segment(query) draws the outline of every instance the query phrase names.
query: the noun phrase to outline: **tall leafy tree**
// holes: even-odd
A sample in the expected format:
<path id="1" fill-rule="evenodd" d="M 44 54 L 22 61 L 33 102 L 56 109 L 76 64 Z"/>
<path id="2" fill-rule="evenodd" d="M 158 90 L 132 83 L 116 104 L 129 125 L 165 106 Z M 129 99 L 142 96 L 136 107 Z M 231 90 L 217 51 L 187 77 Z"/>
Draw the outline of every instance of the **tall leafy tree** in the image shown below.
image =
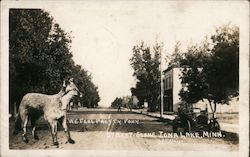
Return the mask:
<path id="1" fill-rule="evenodd" d="M 187 102 L 194 103 L 198 101 L 203 99 L 207 99 L 210 105 L 213 112 L 216 113 L 216 107 L 218 103 L 228 103 L 231 97 L 238 95 L 239 89 L 239 28 L 235 26 L 226 25 L 216 29 L 216 33 L 213 35 L 211 37 L 212 42 L 203 42 L 200 47 L 194 46 L 186 53 L 181 66 L 183 67 L 182 74 L 182 82 L 186 83 L 187 87 L 182 89 L 180 93 L 181 98 Z"/>
<path id="2" fill-rule="evenodd" d="M 207 92 L 208 92 L 207 88 L 206 75 L 203 68 L 206 66 L 211 55 L 209 51 L 208 52 L 203 42 L 201 46 L 196 45 L 194 46 L 190 46 L 188 49 L 187 53 L 184 54 L 184 58 L 181 61 L 182 74 L 181 78 L 183 84 L 186 84 L 186 87 L 181 89 L 180 93 L 179 94 L 183 100 L 189 103 L 195 103 L 204 98 L 206 98 Z"/>
<path id="3" fill-rule="evenodd" d="M 79 88 L 79 90 L 83 92 L 83 96 L 81 98 L 77 99 L 77 103 L 79 101 L 81 104 L 81 106 L 90 108 L 97 107 L 100 100 L 99 94 L 98 91 L 98 87 L 92 82 L 92 78 L 90 74 L 88 74 L 88 71 L 84 70 L 80 65 L 77 65 L 73 68 L 73 72 L 71 76 L 74 78 L 76 83 Z"/>
<path id="4" fill-rule="evenodd" d="M 130 59 L 131 65 L 134 70 L 133 77 L 134 75 L 137 79 L 136 87 L 131 89 L 132 94 L 137 96 L 137 97 L 139 101 L 139 105 L 142 105 L 144 101 L 147 101 L 149 105 L 149 111 L 155 111 L 157 106 L 157 99 L 160 93 L 160 72 L 159 68 L 160 62 L 160 52 L 162 48 L 161 44 L 156 43 L 152 49 L 144 44 L 144 42 L 141 42 L 140 44 L 133 47 L 133 55 Z"/>
<path id="5" fill-rule="evenodd" d="M 206 79 L 208 86 L 208 97 L 213 100 L 214 106 L 214 112 L 216 112 L 216 107 L 217 103 L 224 103 L 228 104 L 231 97 L 238 95 L 239 89 L 239 28 L 235 26 L 225 25 L 216 29 L 216 34 L 212 35 L 211 39 L 214 46 L 211 51 L 212 54 L 207 66 L 203 68 L 206 75 Z"/>
<path id="6" fill-rule="evenodd" d="M 38 9 L 31 10 L 27 9 L 10 9 L 10 16 L 9 35 L 10 39 L 9 46 L 10 56 L 9 60 L 10 66 L 10 104 L 17 101 L 19 105 L 20 100 L 24 93 L 31 92 L 54 92 L 55 89 L 59 87 L 59 83 L 52 83 L 48 88 L 47 82 L 51 82 L 45 79 L 57 80 L 58 75 L 58 71 L 54 70 L 52 66 L 54 60 L 53 51 L 50 51 L 51 45 L 56 40 L 49 40 L 53 25 L 53 20 L 48 13 Z M 68 51 L 65 53 L 69 53 Z"/>
<path id="7" fill-rule="evenodd" d="M 117 108 L 122 106 L 123 104 L 122 105 L 123 99 L 121 98 L 117 98 L 119 97 L 115 98 L 115 100 L 111 103 L 111 107 L 114 108 L 116 108 L 117 110 Z"/>
<path id="8" fill-rule="evenodd" d="M 174 48 L 174 52 L 172 54 L 168 55 L 167 55 L 165 59 L 168 64 L 168 68 L 178 68 L 182 65 L 180 65 L 182 60 L 184 56 L 180 48 L 181 44 L 179 41 L 175 44 Z"/>
<path id="9" fill-rule="evenodd" d="M 40 9 L 10 9 L 9 16 L 9 56 L 10 96 L 10 109 L 14 103 L 19 104 L 23 95 L 29 92 L 38 92 L 52 94 L 58 92 L 62 85 L 63 79 L 74 76 L 83 82 L 87 80 L 88 84 L 93 84 L 87 75 L 87 71 L 76 65 L 72 59 L 72 55 L 70 48 L 71 39 L 70 34 L 65 32 L 53 19 L 48 13 Z M 94 90 L 95 96 L 97 103 L 99 97 L 97 89 L 93 86 L 90 90 Z M 84 91 L 87 94 L 91 91 L 88 89 Z"/>

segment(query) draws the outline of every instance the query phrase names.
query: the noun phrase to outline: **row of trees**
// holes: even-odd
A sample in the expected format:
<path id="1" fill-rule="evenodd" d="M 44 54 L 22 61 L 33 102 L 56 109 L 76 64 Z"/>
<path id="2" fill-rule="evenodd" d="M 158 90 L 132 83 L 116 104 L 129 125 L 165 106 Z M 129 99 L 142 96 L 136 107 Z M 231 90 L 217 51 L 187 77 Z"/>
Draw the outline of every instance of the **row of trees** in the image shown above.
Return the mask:
<path id="1" fill-rule="evenodd" d="M 63 80 L 72 76 L 80 90 L 84 92 L 84 95 L 80 101 L 84 105 L 88 107 L 97 106 L 100 100 L 97 87 L 93 83 L 89 73 L 79 65 L 75 64 L 72 58 L 72 54 L 70 50 L 70 44 L 72 40 L 71 35 L 60 28 L 60 27 L 49 14 L 49 13 L 39 9 L 10 9 L 9 16 L 9 67 L 10 85 L 9 89 L 10 99 L 10 109 L 14 103 L 19 104 L 23 95 L 29 92 L 38 92 L 50 94 L 57 93 L 61 88 Z"/>
<path id="2" fill-rule="evenodd" d="M 115 108 L 116 109 L 120 107 L 130 108 L 131 109 L 135 107 L 133 103 L 133 98 L 130 96 L 127 96 L 123 97 L 116 97 L 115 99 L 111 104 L 111 108 Z"/>
<path id="3" fill-rule="evenodd" d="M 201 100 L 207 99 L 213 110 L 213 112 L 216 112 L 216 105 L 219 103 L 228 103 L 231 97 L 238 95 L 239 89 L 239 27 L 228 25 L 224 25 L 217 28 L 215 33 L 209 37 L 206 37 L 204 41 L 199 44 L 189 46 L 186 52 L 182 52 L 180 48 L 181 43 L 177 42 L 174 51 L 171 55 L 166 57 L 166 60 L 169 68 L 175 67 L 182 68 L 182 83 L 187 85 L 181 90 L 179 94 L 182 100 L 189 103 L 195 103 Z M 160 52 L 163 46 L 156 43 L 151 50 L 151 48 L 142 43 L 133 47 L 133 54 L 130 60 L 131 65 L 134 70 L 133 75 L 137 78 L 136 86 L 131 89 L 131 93 L 139 98 L 139 106 L 144 104 L 142 103 L 147 100 L 149 107 L 149 111 L 155 111 L 159 103 L 160 87 L 160 71 L 159 67 L 160 63 Z"/>

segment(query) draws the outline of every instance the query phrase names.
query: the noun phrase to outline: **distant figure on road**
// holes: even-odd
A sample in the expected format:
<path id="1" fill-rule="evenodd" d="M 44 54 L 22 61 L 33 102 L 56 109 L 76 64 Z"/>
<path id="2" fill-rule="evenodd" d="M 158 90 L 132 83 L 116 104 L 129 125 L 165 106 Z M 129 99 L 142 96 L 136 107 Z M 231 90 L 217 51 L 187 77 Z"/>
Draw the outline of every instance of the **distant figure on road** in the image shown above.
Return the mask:
<path id="1" fill-rule="evenodd" d="M 121 112 L 121 105 L 119 105 L 118 108 L 118 112 Z"/>

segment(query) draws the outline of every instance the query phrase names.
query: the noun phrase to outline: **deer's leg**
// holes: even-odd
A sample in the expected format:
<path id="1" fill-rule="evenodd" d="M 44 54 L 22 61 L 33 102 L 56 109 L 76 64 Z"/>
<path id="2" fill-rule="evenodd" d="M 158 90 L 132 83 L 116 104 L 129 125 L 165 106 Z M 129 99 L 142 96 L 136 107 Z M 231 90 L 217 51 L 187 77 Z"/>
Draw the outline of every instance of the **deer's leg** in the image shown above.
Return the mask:
<path id="1" fill-rule="evenodd" d="M 67 121 L 66 116 L 64 116 L 59 119 L 59 123 L 61 124 L 64 129 L 65 134 L 67 138 L 67 142 L 72 143 L 70 144 L 74 144 L 76 142 L 71 138 L 70 133 L 68 129 Z"/>
<path id="2" fill-rule="evenodd" d="M 49 121 L 50 130 L 51 128 L 52 140 L 54 145 L 59 145 L 58 141 L 57 140 L 57 121 L 55 120 L 49 120 L 48 123 Z"/>
<path id="3" fill-rule="evenodd" d="M 28 111 L 25 109 L 20 111 L 20 115 L 22 122 L 22 127 L 23 133 L 22 134 L 22 138 L 25 143 L 28 143 L 27 134 L 27 130 L 28 116 Z"/>
<path id="4" fill-rule="evenodd" d="M 34 139 L 38 140 L 39 139 L 37 134 L 36 127 L 35 125 L 37 120 L 38 120 L 39 117 L 37 116 L 33 116 L 32 115 L 31 120 L 32 134 L 34 138 Z"/>

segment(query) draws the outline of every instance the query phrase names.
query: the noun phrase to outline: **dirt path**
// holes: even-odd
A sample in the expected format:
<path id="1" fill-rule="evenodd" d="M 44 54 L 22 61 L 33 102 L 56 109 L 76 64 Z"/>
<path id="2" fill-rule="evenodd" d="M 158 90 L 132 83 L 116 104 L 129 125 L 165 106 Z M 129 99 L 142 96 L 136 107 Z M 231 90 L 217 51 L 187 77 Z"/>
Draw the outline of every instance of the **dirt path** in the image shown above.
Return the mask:
<path id="1" fill-rule="evenodd" d="M 29 143 L 23 143 L 20 134 L 14 136 L 10 133 L 10 149 L 61 149 L 94 150 L 164 150 L 168 151 L 181 150 L 205 151 L 209 150 L 229 151 L 238 150 L 238 144 L 231 141 L 226 140 L 222 137 L 216 138 L 207 138 L 179 136 L 174 137 L 172 133 L 172 128 L 170 124 L 166 123 L 158 122 L 157 119 L 138 114 L 126 112 L 122 113 L 112 112 L 96 112 L 84 113 L 78 112 L 76 113 L 69 113 L 69 119 L 79 119 L 91 120 L 100 122 L 102 120 L 121 120 L 121 123 L 93 124 L 70 124 L 71 136 L 76 142 L 76 144 L 65 143 L 66 139 L 63 131 L 60 128 L 58 134 L 59 147 L 53 146 L 50 132 L 45 122 L 41 120 L 39 123 L 38 132 L 40 140 L 33 139 L 30 132 L 28 133 Z M 160 131 L 164 132 L 168 136 L 158 136 Z M 131 120 L 129 124 L 126 120 Z M 10 132 L 12 132 L 12 127 L 10 127 Z M 157 136 L 152 134 L 153 133 L 157 134 Z"/>

